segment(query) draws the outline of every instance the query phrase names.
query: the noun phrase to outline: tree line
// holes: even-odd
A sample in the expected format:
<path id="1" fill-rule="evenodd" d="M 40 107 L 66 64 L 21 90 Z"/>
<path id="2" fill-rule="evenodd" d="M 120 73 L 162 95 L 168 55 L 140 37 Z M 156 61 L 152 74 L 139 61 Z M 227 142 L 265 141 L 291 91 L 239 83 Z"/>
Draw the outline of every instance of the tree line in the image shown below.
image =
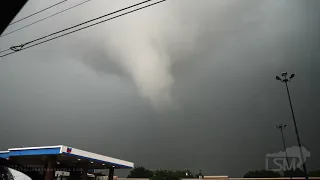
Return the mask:
<path id="1" fill-rule="evenodd" d="M 171 170 L 167 170 L 161 169 L 153 171 L 141 166 L 137 167 L 136 167 L 130 171 L 130 173 L 128 176 L 128 178 L 148 178 L 152 180 L 179 180 L 182 178 L 197 178 L 200 176 L 202 176 L 201 169 L 200 172 L 198 174 L 194 174 L 189 170 L 177 170 L 175 171 Z"/>
<path id="2" fill-rule="evenodd" d="M 177 170 L 175 171 L 171 170 L 167 170 L 161 169 L 153 171 L 146 168 L 142 166 L 138 166 L 140 167 L 136 167 L 130 171 L 130 174 L 126 177 L 131 178 L 148 178 L 152 180 L 179 180 L 182 178 L 199 178 L 199 176 L 203 177 L 201 170 L 198 174 L 194 174 L 189 170 Z M 289 177 L 303 177 L 304 175 L 303 171 L 299 169 L 297 169 L 289 171 L 285 171 L 281 173 L 269 170 L 263 170 L 265 169 L 261 170 L 255 170 L 249 171 L 242 177 L 247 178 L 268 178 Z M 309 177 L 320 177 L 320 168 L 319 170 L 311 171 L 308 172 Z"/>
<path id="3" fill-rule="evenodd" d="M 303 171 L 300 169 L 298 168 L 294 170 L 288 170 L 281 173 L 283 174 L 281 174 L 278 172 L 273 171 L 269 170 L 257 170 L 249 171 L 242 177 L 247 178 L 269 178 L 286 177 L 303 177 L 305 176 Z M 320 169 L 312 171 L 310 171 L 308 172 L 308 176 L 311 177 L 320 177 Z"/>

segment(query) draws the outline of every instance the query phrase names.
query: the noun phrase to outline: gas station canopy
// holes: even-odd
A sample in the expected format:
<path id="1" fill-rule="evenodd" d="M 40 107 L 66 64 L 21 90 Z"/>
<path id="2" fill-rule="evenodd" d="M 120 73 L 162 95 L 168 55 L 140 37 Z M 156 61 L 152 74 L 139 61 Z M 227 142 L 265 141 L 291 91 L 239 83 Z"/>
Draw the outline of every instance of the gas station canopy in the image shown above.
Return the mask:
<path id="1" fill-rule="evenodd" d="M 68 146 L 60 145 L 56 146 L 48 146 L 32 147 L 28 147 L 16 148 L 8 149 L 8 151 L 0 151 L 0 158 L 6 158 L 14 161 L 20 164 L 26 165 L 30 165 L 43 164 L 49 156 L 54 158 L 56 162 L 56 168 L 73 168 L 82 167 L 85 163 L 88 169 L 111 169 L 109 168 L 118 169 L 130 169 L 134 167 L 134 163 L 114 158 L 74 148 Z"/>

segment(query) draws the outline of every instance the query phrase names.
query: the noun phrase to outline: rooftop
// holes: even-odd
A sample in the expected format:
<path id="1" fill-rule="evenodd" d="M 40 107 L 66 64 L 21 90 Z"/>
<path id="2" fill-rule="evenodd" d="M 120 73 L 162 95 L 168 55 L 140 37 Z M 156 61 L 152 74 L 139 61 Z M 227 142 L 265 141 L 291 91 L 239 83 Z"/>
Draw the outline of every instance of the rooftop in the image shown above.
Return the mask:
<path id="1" fill-rule="evenodd" d="M 50 155 L 55 157 L 57 162 L 57 167 L 61 166 L 62 167 L 81 167 L 84 163 L 88 164 L 88 168 L 93 169 L 106 169 L 110 168 L 119 169 L 130 169 L 134 167 L 134 163 L 114 158 L 94 153 L 78 149 L 68 146 L 60 145 L 55 146 L 48 146 L 30 147 L 12 148 L 7 151 L 0 151 L 0 158 L 8 158 L 17 162 L 24 165 L 33 165 L 40 164 Z"/>

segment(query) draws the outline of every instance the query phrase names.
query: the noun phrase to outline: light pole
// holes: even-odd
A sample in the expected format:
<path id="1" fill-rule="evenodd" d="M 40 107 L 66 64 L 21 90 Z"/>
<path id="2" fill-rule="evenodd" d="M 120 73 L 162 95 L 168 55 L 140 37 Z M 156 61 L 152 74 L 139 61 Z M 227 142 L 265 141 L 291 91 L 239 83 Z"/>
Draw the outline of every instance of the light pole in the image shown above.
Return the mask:
<path id="1" fill-rule="evenodd" d="M 282 72 L 281 75 L 283 77 L 276 76 L 276 79 L 283 83 L 285 83 L 286 88 L 289 101 L 291 112 L 293 120 L 295 130 L 296 138 L 297 136 L 298 146 L 299 146 L 301 159 L 304 160 L 304 156 L 303 156 L 301 144 L 299 135 L 297 126 L 293 109 L 291 99 L 289 90 L 288 86 L 288 82 L 290 82 L 295 75 L 296 74 L 291 74 L 289 78 L 288 77 L 288 73 L 286 72 Z M 302 164 L 305 175 L 305 179 L 308 180 L 308 174 L 305 162 Z"/>
<path id="2" fill-rule="evenodd" d="M 284 136 L 283 131 L 286 126 L 285 124 L 278 124 L 280 125 L 275 125 L 275 126 L 279 131 L 280 129 L 283 145 L 284 151 L 285 153 L 287 164 L 289 172 L 290 179 L 292 179 L 291 172 L 290 172 L 291 170 L 289 165 L 289 161 L 286 149 L 286 145 Z"/>

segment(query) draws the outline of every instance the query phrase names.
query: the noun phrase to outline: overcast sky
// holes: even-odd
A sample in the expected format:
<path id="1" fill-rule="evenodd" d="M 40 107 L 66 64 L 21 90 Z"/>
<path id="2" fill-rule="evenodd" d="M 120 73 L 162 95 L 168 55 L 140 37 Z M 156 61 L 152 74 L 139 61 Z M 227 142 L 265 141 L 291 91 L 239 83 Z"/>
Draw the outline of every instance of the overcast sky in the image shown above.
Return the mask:
<path id="1" fill-rule="evenodd" d="M 195 172 L 202 168 L 204 175 L 227 175 L 235 177 L 243 176 L 248 170 L 265 168 L 265 154 L 283 151 L 280 133 L 273 125 L 284 122 L 287 126 L 284 132 L 288 147 L 297 144 L 284 84 L 274 78 L 283 71 L 293 72 L 297 75 L 289 84 L 302 143 L 312 154 L 307 160 L 308 169 L 320 168 L 320 147 L 318 142 L 320 122 L 320 87 L 319 80 L 320 36 L 320 0 L 301 1 L 297 0 L 170 0 L 158 5 L 108 22 L 0 59 L 0 136 L 0 149 L 4 150 L 11 147 L 43 145 L 66 145 L 134 162 L 136 166 L 141 165 L 153 169 L 163 168 L 172 169 L 190 169 Z M 138 2 L 138 0 L 93 0 L 84 5 L 20 31 L 4 37 L 0 39 L 0 48 L 5 49 L 12 45 L 17 45 L 84 21 Z M 69 1 L 38 15 L 9 27 L 6 32 L 76 4 L 78 0 Z M 50 0 L 30 0 L 16 18 L 18 19 L 55 3 Z"/>

